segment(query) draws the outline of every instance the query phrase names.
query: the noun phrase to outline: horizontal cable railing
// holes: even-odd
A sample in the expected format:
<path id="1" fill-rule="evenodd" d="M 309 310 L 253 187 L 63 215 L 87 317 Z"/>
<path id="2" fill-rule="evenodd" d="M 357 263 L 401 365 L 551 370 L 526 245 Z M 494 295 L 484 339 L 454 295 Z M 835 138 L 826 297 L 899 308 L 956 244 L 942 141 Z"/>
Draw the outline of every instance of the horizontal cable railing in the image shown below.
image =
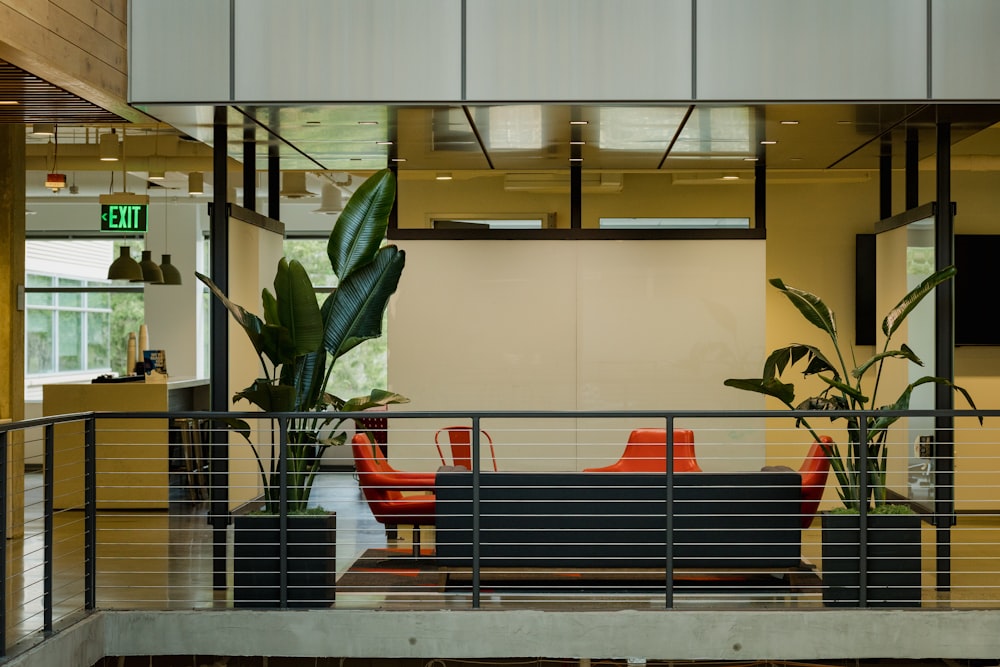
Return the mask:
<path id="1" fill-rule="evenodd" d="M 4 530 L 3 648 L 32 641 L 94 609 L 330 608 L 343 609 L 636 609 L 912 607 L 951 609 L 1000 607 L 1000 500 L 997 411 L 907 411 L 886 433 L 883 450 L 852 447 L 846 418 L 871 414 L 756 411 L 618 412 L 390 412 L 321 413 L 345 422 L 337 429 L 319 429 L 321 437 L 344 444 L 320 447 L 301 426 L 318 414 L 210 413 L 86 413 L 0 425 L 5 469 L 2 477 L 9 510 Z M 840 513 L 841 493 L 867 495 L 910 514 L 885 514 L 862 503 L 858 513 Z M 850 460 L 860 467 L 877 466 L 875 474 L 851 476 Z M 795 422 L 807 416 L 823 443 Z M 245 431 L 235 430 L 233 419 L 245 420 Z M 303 501 L 302 479 L 311 489 Z"/>

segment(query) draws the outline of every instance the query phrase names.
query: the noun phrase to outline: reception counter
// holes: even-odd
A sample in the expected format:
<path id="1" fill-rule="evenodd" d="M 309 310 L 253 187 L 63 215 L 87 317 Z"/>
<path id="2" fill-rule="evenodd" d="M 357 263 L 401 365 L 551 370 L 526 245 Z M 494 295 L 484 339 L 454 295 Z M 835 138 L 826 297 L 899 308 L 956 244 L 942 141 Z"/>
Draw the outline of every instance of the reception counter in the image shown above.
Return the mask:
<path id="1" fill-rule="evenodd" d="M 99 419 L 96 432 L 97 506 L 100 510 L 166 509 L 169 501 L 170 487 L 170 419 Z M 209 383 L 207 379 L 171 379 L 166 382 L 80 383 L 44 385 L 43 390 L 43 412 L 45 416 L 95 411 L 133 412 L 159 412 L 203 410 L 209 407 Z M 56 425 L 53 469 L 55 481 L 55 505 L 57 509 L 80 509 L 84 503 L 84 444 L 83 422 Z"/>

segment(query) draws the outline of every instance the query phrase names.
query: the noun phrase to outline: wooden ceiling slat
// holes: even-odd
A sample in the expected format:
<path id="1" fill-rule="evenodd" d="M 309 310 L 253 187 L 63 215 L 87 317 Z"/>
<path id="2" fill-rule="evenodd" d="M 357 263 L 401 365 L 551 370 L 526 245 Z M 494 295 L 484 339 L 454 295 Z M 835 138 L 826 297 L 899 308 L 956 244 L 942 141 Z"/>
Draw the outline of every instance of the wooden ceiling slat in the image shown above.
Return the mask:
<path id="1" fill-rule="evenodd" d="M 0 104 L 0 123 L 10 123 L 27 124 L 39 122 L 89 124 L 106 123 L 120 124 L 128 122 L 119 116 L 47 82 L 36 76 L 4 61 L 0 61 L 0 101 L 16 101 L 18 104 Z"/>

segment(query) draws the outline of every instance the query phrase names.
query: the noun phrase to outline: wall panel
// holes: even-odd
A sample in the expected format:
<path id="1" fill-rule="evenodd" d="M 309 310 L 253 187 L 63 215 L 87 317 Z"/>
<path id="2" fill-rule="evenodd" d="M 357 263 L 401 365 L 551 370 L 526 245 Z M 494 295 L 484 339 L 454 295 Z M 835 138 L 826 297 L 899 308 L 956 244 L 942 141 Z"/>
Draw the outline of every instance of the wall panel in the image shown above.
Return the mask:
<path id="1" fill-rule="evenodd" d="M 931 73 L 934 99 L 994 100 L 1000 97 L 1000 44 L 996 38 L 997 27 L 1000 23 L 1000 4 L 992 0 L 964 0 L 958 3 L 951 0 L 933 0 L 932 5 L 932 62 Z"/>
<path id="2" fill-rule="evenodd" d="M 471 100 L 587 100 L 688 99 L 691 94 L 691 0 L 580 0 L 467 0 L 467 98 Z"/>
<path id="3" fill-rule="evenodd" d="M 235 28 L 236 98 L 242 100 L 408 101 L 455 99 L 460 98 L 461 66 L 461 6 L 459 0 L 289 0 L 279 3 L 268 0 L 242 0 L 236 5 Z"/>
<path id="4" fill-rule="evenodd" d="M 216 102 L 229 100 L 230 31 L 228 0 L 171 0 L 167 3 L 132 0 L 129 24 L 129 102 Z"/>
<path id="5" fill-rule="evenodd" d="M 696 98 L 700 100 L 867 100 L 922 99 L 927 95 L 926 3 L 909 0 L 761 0 L 697 0 Z"/>

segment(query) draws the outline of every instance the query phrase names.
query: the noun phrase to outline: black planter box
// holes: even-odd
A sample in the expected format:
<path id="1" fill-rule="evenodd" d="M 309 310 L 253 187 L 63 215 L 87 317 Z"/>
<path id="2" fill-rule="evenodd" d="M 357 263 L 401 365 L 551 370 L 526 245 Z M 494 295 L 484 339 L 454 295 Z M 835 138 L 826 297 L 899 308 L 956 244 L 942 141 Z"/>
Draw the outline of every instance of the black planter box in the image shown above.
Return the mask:
<path id="1" fill-rule="evenodd" d="M 921 603 L 921 518 L 917 515 L 881 515 L 868 515 L 867 605 L 871 607 L 918 607 Z M 826 606 L 859 607 L 860 593 L 860 516 L 855 514 L 828 514 L 822 514 L 822 563 L 823 601 Z"/>
<path id="2" fill-rule="evenodd" d="M 332 513 L 326 515 L 288 516 L 287 545 L 287 600 L 289 608 L 314 608 L 331 606 L 335 599 L 336 569 L 336 516 Z M 272 608 L 280 607 L 280 543 L 279 520 L 277 516 L 253 515 L 237 515 L 234 519 L 234 606 L 239 607 Z"/>

